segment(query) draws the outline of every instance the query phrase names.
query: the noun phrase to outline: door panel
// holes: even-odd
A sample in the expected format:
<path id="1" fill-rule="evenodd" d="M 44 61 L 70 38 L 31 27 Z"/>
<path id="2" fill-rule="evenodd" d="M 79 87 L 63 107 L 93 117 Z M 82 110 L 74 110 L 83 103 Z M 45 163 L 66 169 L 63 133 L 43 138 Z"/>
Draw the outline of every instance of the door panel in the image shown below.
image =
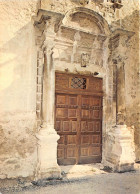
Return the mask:
<path id="1" fill-rule="evenodd" d="M 61 137 L 59 141 L 58 142 L 58 163 L 61 164 L 75 164 L 77 156 L 76 157 L 77 151 L 77 129 L 78 125 L 77 121 L 78 109 L 77 101 L 78 103 L 77 95 L 60 94 L 56 94 L 56 116 L 55 123 L 56 129 L 58 133 Z"/>
<path id="2" fill-rule="evenodd" d="M 79 161 L 81 163 L 90 163 L 91 161 L 94 162 L 100 162 L 101 158 L 101 125 L 96 124 L 101 122 L 102 111 L 101 113 L 101 97 L 87 96 L 82 95 L 81 98 L 82 98 L 81 102 L 81 141 L 80 148 L 81 146 Z M 98 119 L 100 121 L 95 121 Z M 96 130 L 96 125 L 97 125 L 97 129 Z"/>
<path id="3" fill-rule="evenodd" d="M 84 76 L 84 78 L 78 78 L 78 76 L 66 74 L 62 76 L 62 74 L 56 74 L 56 102 L 55 106 L 56 110 L 55 117 L 55 128 L 57 132 L 60 136 L 60 140 L 58 142 L 58 151 L 57 155 L 58 159 L 58 164 L 66 165 L 70 164 L 100 162 L 101 160 L 101 143 L 102 111 L 102 80 L 97 78 L 93 78 Z M 91 91 L 94 91 L 92 95 Z M 82 87 L 82 83 L 84 84 Z"/>

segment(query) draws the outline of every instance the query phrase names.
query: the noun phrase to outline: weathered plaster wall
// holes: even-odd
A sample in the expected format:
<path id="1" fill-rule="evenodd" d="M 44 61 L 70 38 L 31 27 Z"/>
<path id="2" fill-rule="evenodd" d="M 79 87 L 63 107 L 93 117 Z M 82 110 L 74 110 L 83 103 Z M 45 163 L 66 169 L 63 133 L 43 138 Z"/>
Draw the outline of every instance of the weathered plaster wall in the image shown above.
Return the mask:
<path id="1" fill-rule="evenodd" d="M 5 1 L 1 0 L 0 3 L 0 178 L 12 178 L 16 177 L 21 176 L 25 177 L 33 175 L 35 169 L 36 159 L 36 139 L 34 134 L 35 130 L 36 108 L 36 50 L 34 36 L 34 30 L 31 18 L 36 13 L 38 6 L 38 0 L 7 0 Z"/>
<path id="2" fill-rule="evenodd" d="M 135 34 L 127 45 L 126 55 L 125 68 L 125 80 L 126 86 L 125 84 L 126 92 L 126 122 L 129 127 L 134 125 L 135 142 L 136 148 L 135 146 L 136 152 L 136 160 L 140 160 L 140 95 L 139 86 L 140 88 L 139 81 L 139 73 L 140 67 L 139 54 L 139 13 L 138 11 L 134 11 L 131 15 L 125 17 L 122 21 L 122 25 L 124 29 L 135 32 Z"/>

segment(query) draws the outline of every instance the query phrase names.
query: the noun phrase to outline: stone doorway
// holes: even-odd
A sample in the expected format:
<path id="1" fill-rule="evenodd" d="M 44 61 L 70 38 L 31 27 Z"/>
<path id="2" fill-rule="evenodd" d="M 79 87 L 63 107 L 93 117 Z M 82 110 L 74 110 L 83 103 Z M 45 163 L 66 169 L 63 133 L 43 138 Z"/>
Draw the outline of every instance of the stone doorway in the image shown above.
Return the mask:
<path id="1" fill-rule="evenodd" d="M 37 135 L 38 143 L 38 161 L 36 173 L 37 180 L 48 177 L 60 177 L 61 170 L 58 164 L 68 164 L 96 162 L 101 161 L 101 136 L 102 138 L 102 163 L 107 166 L 111 167 L 114 171 L 127 171 L 134 168 L 134 163 L 133 134 L 125 124 L 125 74 L 124 61 L 120 60 L 119 47 L 122 48 L 122 43 L 132 36 L 132 33 L 119 30 L 110 31 L 108 24 L 102 16 L 91 10 L 81 7 L 77 7 L 64 15 L 56 12 L 52 12 L 44 10 L 39 10 L 35 23 L 36 30 L 38 55 L 37 56 L 37 115 L 38 131 Z M 97 116 L 98 109 L 92 110 L 96 107 L 89 103 L 93 100 L 94 96 L 103 98 L 103 119 L 99 117 L 103 123 L 99 128 L 103 125 L 102 135 L 92 133 L 91 137 L 85 129 L 92 130 L 92 126 L 94 122 L 91 117 L 87 118 L 82 118 L 80 115 L 83 111 L 84 117 L 94 114 L 89 112 L 96 112 Z M 64 72 L 56 80 L 56 93 L 59 97 L 60 103 L 57 104 L 56 116 L 61 117 L 61 121 L 55 124 L 54 121 L 58 119 L 55 115 L 55 72 Z M 72 122 L 78 125 L 75 136 L 68 130 L 76 130 L 72 127 Z M 82 97 L 88 104 L 82 104 Z M 100 100 L 101 104 L 97 108 L 102 108 L 102 100 Z M 68 115 L 65 121 L 62 116 Z M 58 158 L 57 155 L 57 141 L 58 143 Z M 92 151 L 96 148 L 96 154 Z M 73 104 L 75 100 L 79 103 Z M 111 54 L 115 51 L 115 56 Z M 81 124 L 83 119 L 83 129 Z M 61 134 L 57 131 L 64 132 Z M 65 134 L 67 130 L 69 134 Z M 73 114 L 76 114 L 75 119 Z M 73 103 L 67 103 L 71 101 Z M 56 100 L 57 103 L 57 95 Z"/>
<path id="2" fill-rule="evenodd" d="M 102 138 L 102 79 L 89 76 L 72 74 L 56 73 L 56 90 L 55 94 L 56 98 L 55 103 L 55 128 L 60 136 L 58 143 L 57 155 L 58 165 L 82 164 L 87 163 L 101 162 Z"/>

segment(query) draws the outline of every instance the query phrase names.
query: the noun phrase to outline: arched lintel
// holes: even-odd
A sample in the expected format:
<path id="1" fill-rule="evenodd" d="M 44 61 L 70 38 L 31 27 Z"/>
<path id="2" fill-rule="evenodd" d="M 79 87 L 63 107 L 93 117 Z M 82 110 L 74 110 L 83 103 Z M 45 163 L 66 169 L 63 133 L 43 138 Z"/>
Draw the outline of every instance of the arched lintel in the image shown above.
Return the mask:
<path id="1" fill-rule="evenodd" d="M 97 26 L 98 24 L 106 36 L 110 35 L 111 32 L 109 26 L 107 22 L 101 15 L 94 11 L 90 9 L 83 7 L 77 7 L 73 9 L 72 9 L 67 12 L 66 12 L 65 16 L 62 21 L 62 24 L 65 25 L 67 21 L 71 19 L 72 15 L 74 15 L 76 13 L 85 13 L 87 15 L 94 17 L 97 21 Z"/>

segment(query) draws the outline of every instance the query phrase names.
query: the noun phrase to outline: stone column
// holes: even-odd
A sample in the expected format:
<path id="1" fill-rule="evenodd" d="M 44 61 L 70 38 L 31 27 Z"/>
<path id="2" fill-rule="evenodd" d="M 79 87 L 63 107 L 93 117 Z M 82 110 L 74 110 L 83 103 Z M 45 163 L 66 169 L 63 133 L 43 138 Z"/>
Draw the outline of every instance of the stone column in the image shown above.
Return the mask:
<path id="1" fill-rule="evenodd" d="M 116 119 L 117 125 L 124 125 L 125 123 L 126 112 L 125 97 L 125 71 L 124 67 L 125 69 L 124 63 L 119 63 L 121 64 L 117 64 L 116 73 L 116 83 L 117 101 L 116 103 L 117 107 L 116 105 L 117 116 L 116 114 L 117 118 Z"/>
<path id="2" fill-rule="evenodd" d="M 57 142 L 59 138 L 54 128 L 54 120 L 55 92 L 55 70 L 53 60 L 53 54 L 54 42 L 55 34 L 53 28 L 49 28 L 48 24 L 46 24 L 46 28 L 44 32 L 45 39 L 43 47 L 44 53 L 44 64 L 43 85 L 43 100 L 42 115 L 43 123 L 41 126 L 37 135 L 38 143 L 38 160 L 37 169 L 36 173 L 35 180 L 41 180 L 49 178 L 60 178 L 61 174 L 61 172 L 60 168 L 57 163 Z"/>
<path id="3" fill-rule="evenodd" d="M 118 37 L 120 38 L 118 39 L 117 40 L 117 47 L 113 49 L 112 55 L 113 54 L 115 58 L 113 59 L 115 62 L 117 67 L 116 70 L 116 102 L 116 125 L 112 127 L 108 135 L 109 136 L 108 143 L 108 156 L 106 156 L 107 160 L 107 161 L 106 165 L 110 167 L 115 171 L 120 172 L 129 171 L 134 169 L 135 158 L 134 139 L 134 129 L 132 128 L 128 128 L 126 124 L 126 109 L 125 98 L 126 100 L 125 91 L 125 84 L 126 86 L 125 79 L 125 57 L 126 59 L 125 52 L 126 48 L 125 45 L 125 41 L 129 39 L 128 38 L 129 33 L 125 32 L 120 33 Z"/>
<path id="4" fill-rule="evenodd" d="M 133 129 L 127 127 L 126 122 L 126 106 L 125 99 L 126 101 L 125 90 L 125 63 L 123 62 L 121 62 L 117 64 L 116 73 L 116 90 L 117 94 L 116 111 L 117 109 L 116 117 L 117 115 L 116 121 L 116 125 L 114 128 L 113 134 L 112 135 L 115 141 L 112 147 L 112 153 L 114 153 L 114 158 L 116 163 L 114 166 L 114 170 L 120 172 L 134 170 L 135 157 L 134 150 L 134 133 Z"/>
<path id="5" fill-rule="evenodd" d="M 42 110 L 43 126 L 47 126 L 48 130 L 51 130 L 51 132 L 54 128 L 54 113 L 55 95 L 55 71 L 53 61 L 53 52 L 54 42 L 49 40 L 46 40 L 47 44 L 45 45 L 44 52 L 44 69 L 43 86 L 43 105 Z"/>

